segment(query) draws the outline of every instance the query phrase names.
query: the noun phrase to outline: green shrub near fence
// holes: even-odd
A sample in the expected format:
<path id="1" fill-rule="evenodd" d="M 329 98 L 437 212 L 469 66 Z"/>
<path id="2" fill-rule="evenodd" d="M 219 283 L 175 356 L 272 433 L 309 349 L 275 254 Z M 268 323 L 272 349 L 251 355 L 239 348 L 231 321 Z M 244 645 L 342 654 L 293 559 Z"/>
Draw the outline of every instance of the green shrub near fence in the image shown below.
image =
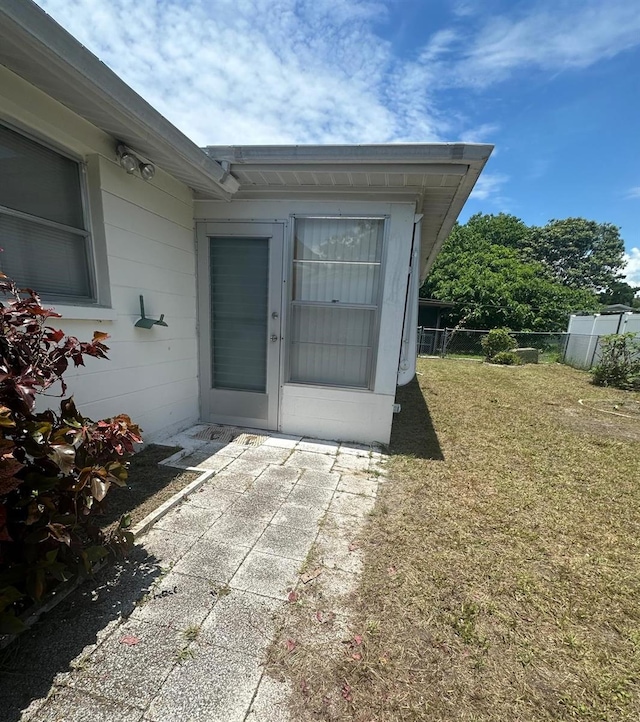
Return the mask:
<path id="1" fill-rule="evenodd" d="M 591 371 L 593 378 L 593 383 L 600 386 L 611 386 L 626 389 L 640 389 L 640 344 L 635 333 L 605 335 L 600 339 L 601 357 L 598 363 Z"/>
<path id="2" fill-rule="evenodd" d="M 471 329 L 431 329 L 420 327 L 418 331 L 418 355 L 436 355 L 481 360 L 487 357 L 482 345 L 481 339 L 489 334 L 489 330 Z M 563 332 L 510 332 L 518 348 L 529 347 L 537 349 L 540 353 L 539 361 L 545 363 L 563 362 L 568 335 Z"/>
<path id="3" fill-rule="evenodd" d="M 491 329 L 489 333 L 481 338 L 481 345 L 487 360 L 493 360 L 499 353 L 511 351 L 518 347 L 518 343 L 512 335 L 509 329 L 505 328 Z"/>

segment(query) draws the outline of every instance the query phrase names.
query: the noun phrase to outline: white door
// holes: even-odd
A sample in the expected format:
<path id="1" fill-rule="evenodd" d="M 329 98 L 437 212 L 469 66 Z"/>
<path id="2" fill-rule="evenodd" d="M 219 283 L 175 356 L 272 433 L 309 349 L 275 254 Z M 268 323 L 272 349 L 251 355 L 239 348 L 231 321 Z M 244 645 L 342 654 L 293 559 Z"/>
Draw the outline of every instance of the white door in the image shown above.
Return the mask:
<path id="1" fill-rule="evenodd" d="M 201 401 L 202 421 L 277 430 L 280 380 L 282 291 L 284 227 L 282 223 L 202 222 L 197 225 Z"/>

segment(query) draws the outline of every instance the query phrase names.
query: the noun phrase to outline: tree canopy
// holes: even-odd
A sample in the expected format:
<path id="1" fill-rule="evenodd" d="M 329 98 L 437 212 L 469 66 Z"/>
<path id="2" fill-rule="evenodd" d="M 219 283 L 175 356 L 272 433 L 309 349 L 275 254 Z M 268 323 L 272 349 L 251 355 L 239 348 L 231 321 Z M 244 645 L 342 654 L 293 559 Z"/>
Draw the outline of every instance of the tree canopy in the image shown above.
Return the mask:
<path id="1" fill-rule="evenodd" d="M 533 227 L 528 239 L 526 249 L 532 258 L 547 265 L 557 280 L 565 286 L 599 292 L 606 292 L 617 282 L 622 281 L 624 264 L 624 243 L 620 235 L 619 228 L 609 223 L 599 223 L 581 218 L 568 218 L 563 220 L 551 220 L 545 227 Z"/>
<path id="2" fill-rule="evenodd" d="M 497 215 L 475 214 L 463 225 L 455 225 L 421 291 L 421 296 L 454 302 L 456 306 L 449 315 L 448 323 L 480 328 L 507 326 L 514 330 L 555 331 L 566 329 L 569 314 L 578 311 L 596 311 L 601 303 L 595 293 L 617 295 L 625 290 L 621 278 L 624 265 L 624 245 L 617 227 L 577 218 L 550 221 L 545 227 L 530 227 L 515 216 L 502 213 Z"/>
<path id="3" fill-rule="evenodd" d="M 626 282 L 617 281 L 610 285 L 609 290 L 599 294 L 599 300 L 603 305 L 622 304 L 627 305 L 631 307 L 640 308 L 640 297 L 636 295 L 640 292 L 640 286 L 636 287 Z"/>

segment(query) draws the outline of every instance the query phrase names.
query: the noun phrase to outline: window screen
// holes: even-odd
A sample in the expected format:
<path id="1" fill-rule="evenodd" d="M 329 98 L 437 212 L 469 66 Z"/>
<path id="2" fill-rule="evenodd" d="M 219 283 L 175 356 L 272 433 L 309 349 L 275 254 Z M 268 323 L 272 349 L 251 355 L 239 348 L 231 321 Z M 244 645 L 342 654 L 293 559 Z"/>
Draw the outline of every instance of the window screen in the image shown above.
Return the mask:
<path id="1" fill-rule="evenodd" d="M 0 126 L 0 249 L 0 269 L 15 280 L 19 286 L 31 287 L 43 296 L 57 299 L 92 300 L 92 285 L 89 271 L 88 232 L 85 226 L 81 185 L 80 168 L 78 163 L 4 126 Z"/>
<path id="2" fill-rule="evenodd" d="M 376 334 L 384 226 L 383 219 L 306 218 L 295 220 L 289 370 L 290 381 L 365 388 L 370 386 Z"/>

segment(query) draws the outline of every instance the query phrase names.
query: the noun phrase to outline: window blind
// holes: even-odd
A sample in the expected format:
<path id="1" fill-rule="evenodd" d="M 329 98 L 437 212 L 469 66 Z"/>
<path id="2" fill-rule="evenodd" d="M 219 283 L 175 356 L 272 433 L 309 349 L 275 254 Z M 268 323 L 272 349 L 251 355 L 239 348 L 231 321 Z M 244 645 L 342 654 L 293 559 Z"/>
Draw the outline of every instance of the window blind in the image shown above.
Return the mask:
<path id="1" fill-rule="evenodd" d="M 0 270 L 11 277 L 22 287 L 30 287 L 43 296 L 59 300 L 94 300 L 90 267 L 89 234 L 85 226 L 80 169 L 78 163 L 31 139 L 0 125 L 0 255 Z"/>
<path id="2" fill-rule="evenodd" d="M 6 127 L 0 126 L 0 206 L 75 228 L 84 230 L 82 198 L 78 163 Z"/>
<path id="3" fill-rule="evenodd" d="M 368 387 L 371 381 L 379 295 L 384 221 L 380 219 L 306 218 L 296 220 L 295 225 L 289 365 L 290 381 L 350 387 Z"/>
<path id="4" fill-rule="evenodd" d="M 62 229 L 40 224 L 36 221 L 0 214 L 0 245 L 3 249 L 0 255 L 0 269 L 15 281 L 19 287 L 29 287 L 44 296 L 83 298 L 91 297 L 91 287 L 85 237 Z"/>

